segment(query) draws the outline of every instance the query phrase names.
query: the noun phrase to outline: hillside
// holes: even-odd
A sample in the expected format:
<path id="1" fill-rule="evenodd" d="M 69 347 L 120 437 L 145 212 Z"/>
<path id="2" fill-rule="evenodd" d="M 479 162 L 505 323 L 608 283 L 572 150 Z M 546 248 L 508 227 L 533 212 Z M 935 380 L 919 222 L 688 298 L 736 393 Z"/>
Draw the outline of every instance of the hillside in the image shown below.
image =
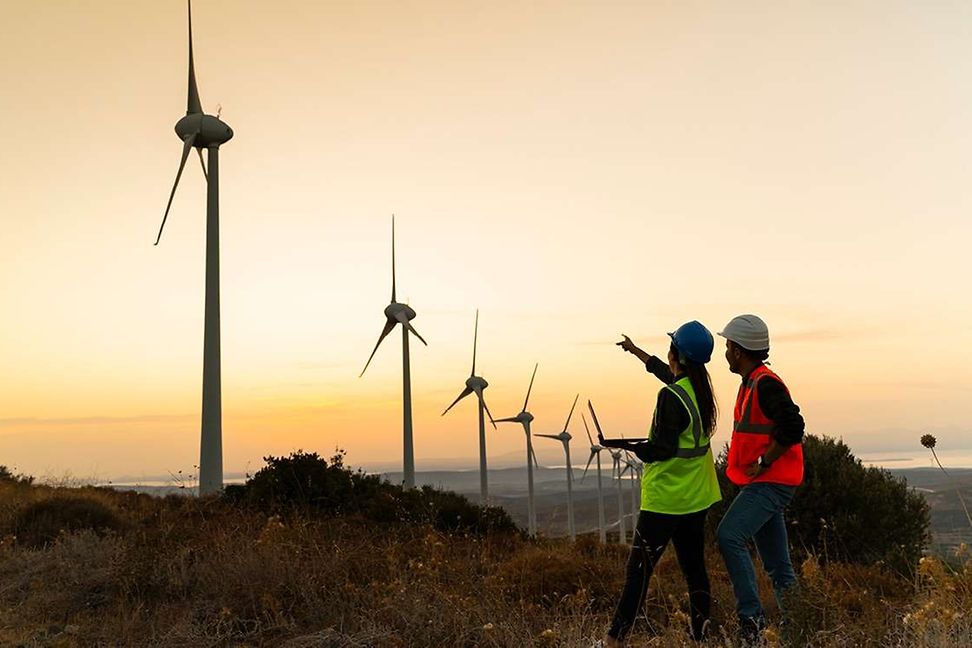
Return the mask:
<path id="1" fill-rule="evenodd" d="M 361 516 L 269 515 L 222 500 L 151 496 L 93 488 L 61 489 L 7 483 L 0 486 L 0 576 L 0 646 L 26 646 L 589 646 L 606 627 L 621 586 L 626 547 L 600 544 L 590 534 L 577 540 L 529 540 L 514 532 L 479 535 L 439 531 L 429 524 L 377 523 Z M 799 566 L 806 596 L 797 621 L 816 646 L 972 646 L 972 625 L 964 613 L 972 603 L 972 573 L 969 566 L 951 573 L 939 562 L 925 559 L 916 575 L 896 574 L 881 566 L 822 565 L 811 557 Z M 671 551 L 659 568 L 631 646 L 689 646 L 685 638 L 684 587 Z M 51 521 L 23 527 L 22 514 L 29 504 L 72 496 L 109 512 L 112 531 L 63 531 L 46 546 L 38 538 Z M 714 545 L 709 555 L 717 630 L 709 645 L 725 645 L 721 634 L 733 634 L 732 593 Z M 20 538 L 8 534 L 21 518 Z M 763 577 L 763 594 L 771 590 Z"/>

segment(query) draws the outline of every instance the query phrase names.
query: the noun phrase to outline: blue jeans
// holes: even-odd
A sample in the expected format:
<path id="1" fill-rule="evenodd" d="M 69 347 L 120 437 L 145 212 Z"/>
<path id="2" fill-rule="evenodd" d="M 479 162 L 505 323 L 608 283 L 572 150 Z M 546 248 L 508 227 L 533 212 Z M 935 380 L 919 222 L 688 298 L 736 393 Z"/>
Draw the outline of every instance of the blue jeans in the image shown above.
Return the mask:
<path id="1" fill-rule="evenodd" d="M 750 539 L 754 540 L 764 566 L 771 577 L 777 601 L 783 610 L 783 593 L 797 582 L 789 556 L 788 540 L 783 511 L 794 495 L 795 487 L 769 483 L 756 483 L 743 486 L 720 523 L 717 531 L 718 541 L 734 591 L 737 603 L 737 612 L 740 617 L 756 617 L 764 614 L 759 597 L 754 567 L 747 544 Z"/>

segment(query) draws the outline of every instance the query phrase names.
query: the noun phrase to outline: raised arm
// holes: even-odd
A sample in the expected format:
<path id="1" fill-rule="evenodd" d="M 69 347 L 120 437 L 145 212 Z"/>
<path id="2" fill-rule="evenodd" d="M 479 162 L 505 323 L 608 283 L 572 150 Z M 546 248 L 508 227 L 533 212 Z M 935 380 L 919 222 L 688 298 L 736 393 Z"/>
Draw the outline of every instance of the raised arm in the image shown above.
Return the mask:
<path id="1" fill-rule="evenodd" d="M 655 376 L 661 381 L 666 384 L 672 384 L 675 378 L 667 364 L 659 358 L 648 353 L 637 346 L 633 342 L 628 336 L 622 334 L 623 340 L 615 344 L 623 350 L 633 355 L 640 360 L 644 364 L 647 371 Z"/>

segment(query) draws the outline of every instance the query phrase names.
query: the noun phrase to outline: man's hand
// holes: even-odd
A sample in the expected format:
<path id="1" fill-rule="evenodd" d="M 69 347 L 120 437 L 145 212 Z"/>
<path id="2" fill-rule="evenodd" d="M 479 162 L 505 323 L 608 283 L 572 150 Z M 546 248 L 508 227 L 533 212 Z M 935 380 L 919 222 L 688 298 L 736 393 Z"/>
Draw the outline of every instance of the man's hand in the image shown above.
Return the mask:
<path id="1" fill-rule="evenodd" d="M 761 466 L 757 463 L 754 463 L 745 469 L 745 474 L 752 479 L 754 479 L 761 475 L 766 469 L 765 467 Z"/>

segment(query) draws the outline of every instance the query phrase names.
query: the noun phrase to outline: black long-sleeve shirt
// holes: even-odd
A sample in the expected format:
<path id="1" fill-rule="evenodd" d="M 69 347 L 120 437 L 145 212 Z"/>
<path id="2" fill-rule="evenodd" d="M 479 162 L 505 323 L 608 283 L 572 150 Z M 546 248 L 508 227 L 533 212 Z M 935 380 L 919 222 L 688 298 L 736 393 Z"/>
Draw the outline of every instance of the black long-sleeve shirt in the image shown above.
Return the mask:
<path id="1" fill-rule="evenodd" d="M 789 446 L 801 442 L 805 431 L 805 423 L 799 408 L 793 401 L 785 386 L 778 380 L 771 377 L 767 377 L 760 380 L 757 392 L 760 409 L 774 424 L 771 435 L 780 445 Z M 741 379 L 744 386 L 751 375 L 752 371 Z"/>

